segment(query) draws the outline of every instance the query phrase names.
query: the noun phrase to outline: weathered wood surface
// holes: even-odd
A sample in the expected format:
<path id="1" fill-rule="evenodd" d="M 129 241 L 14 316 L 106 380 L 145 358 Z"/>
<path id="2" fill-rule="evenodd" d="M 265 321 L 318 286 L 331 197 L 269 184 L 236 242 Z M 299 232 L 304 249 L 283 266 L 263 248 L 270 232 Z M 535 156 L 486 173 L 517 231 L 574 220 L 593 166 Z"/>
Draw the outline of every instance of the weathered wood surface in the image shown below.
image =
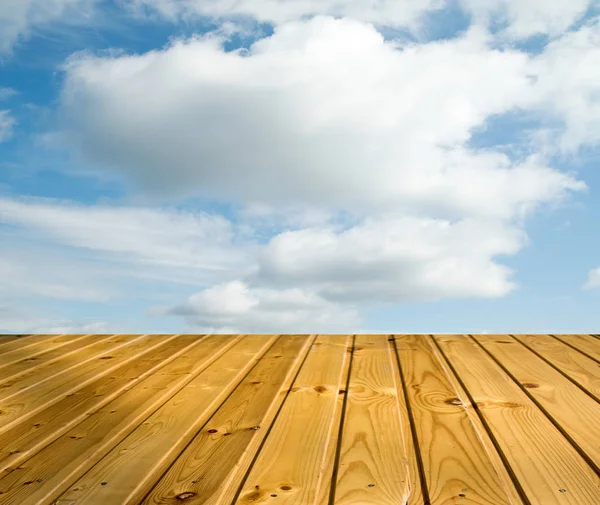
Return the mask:
<path id="1" fill-rule="evenodd" d="M 376 505 L 600 505 L 600 337 L 589 335 L 0 335 L 0 505 Z"/>

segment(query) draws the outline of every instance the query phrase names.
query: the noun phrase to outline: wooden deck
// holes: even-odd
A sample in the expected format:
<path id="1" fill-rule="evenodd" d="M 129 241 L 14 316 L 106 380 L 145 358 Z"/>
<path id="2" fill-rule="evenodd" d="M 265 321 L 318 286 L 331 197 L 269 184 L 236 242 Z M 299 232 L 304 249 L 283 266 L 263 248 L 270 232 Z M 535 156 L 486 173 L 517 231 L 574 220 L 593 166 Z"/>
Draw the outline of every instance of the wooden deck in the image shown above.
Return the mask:
<path id="1" fill-rule="evenodd" d="M 600 505 L 600 337 L 591 335 L 139 335 L 0 335 L 0 505 L 241 504 L 372 505 Z"/>

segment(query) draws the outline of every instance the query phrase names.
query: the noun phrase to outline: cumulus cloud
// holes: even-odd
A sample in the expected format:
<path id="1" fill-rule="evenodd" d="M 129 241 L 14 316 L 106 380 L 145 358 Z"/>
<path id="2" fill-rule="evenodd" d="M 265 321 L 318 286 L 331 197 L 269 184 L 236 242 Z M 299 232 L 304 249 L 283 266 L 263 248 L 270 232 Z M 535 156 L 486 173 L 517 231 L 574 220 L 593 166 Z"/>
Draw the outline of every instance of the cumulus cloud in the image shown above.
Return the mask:
<path id="1" fill-rule="evenodd" d="M 589 289 L 600 288 L 600 267 L 593 269 L 589 272 L 587 281 L 583 288 L 585 288 Z"/>
<path id="2" fill-rule="evenodd" d="M 342 306 L 327 301 L 312 292 L 298 288 L 282 289 L 251 288 L 245 283 L 237 281 L 214 286 L 193 295 L 184 303 L 167 311 L 167 313 L 185 317 L 189 325 L 200 331 L 207 332 L 240 333 L 276 333 L 284 331 L 288 333 L 334 332 L 350 332 L 360 324 L 360 317 L 355 309 Z"/>
<path id="3" fill-rule="evenodd" d="M 540 100 L 537 111 L 541 114 L 552 117 L 556 121 L 565 125 L 552 133 L 551 138 L 556 139 L 557 146 L 562 152 L 574 153 L 579 147 L 597 145 L 600 141 L 600 67 L 597 63 L 600 59 L 600 21 L 596 20 L 576 31 L 570 32 L 549 44 L 543 53 L 532 61 L 532 70 L 538 77 L 537 87 Z"/>
<path id="4" fill-rule="evenodd" d="M 73 58 L 66 67 L 66 83 L 62 97 L 65 126 L 61 139 L 93 165 L 119 171 L 150 193 L 182 196 L 193 194 L 243 203 L 258 202 L 270 205 L 295 204 L 321 207 L 330 206 L 351 212 L 376 212 L 400 209 L 457 216 L 482 216 L 509 219 L 526 214 L 541 203 L 554 201 L 584 186 L 571 176 L 552 169 L 538 156 L 513 159 L 500 152 L 475 150 L 467 146 L 473 131 L 491 116 L 528 107 L 539 101 L 527 56 L 515 50 L 490 50 L 483 33 L 475 29 L 460 39 L 417 46 L 388 42 L 371 26 L 355 21 L 320 17 L 307 22 L 293 22 L 278 27 L 273 36 L 255 42 L 248 55 L 222 50 L 222 38 L 211 36 L 176 42 L 171 47 L 137 56 Z"/>
<path id="5" fill-rule="evenodd" d="M 11 138 L 16 121 L 9 110 L 0 110 L 0 143 L 6 141 Z"/>
<path id="6" fill-rule="evenodd" d="M 9 53 L 18 41 L 28 38 L 33 30 L 47 27 L 53 23 L 62 22 L 72 23 L 90 16 L 94 6 L 99 0 L 2 0 L 0 11 L 0 55 Z"/>
<path id="7" fill-rule="evenodd" d="M 261 253 L 258 282 L 279 286 L 293 285 L 309 287 L 328 300 L 360 302 L 393 302 L 420 299 L 424 300 L 463 297 L 497 297 L 505 295 L 516 286 L 511 280 L 513 271 L 493 260 L 500 255 L 513 255 L 525 245 L 527 240 L 524 232 L 515 227 L 500 223 L 472 220 L 453 222 L 404 216 L 380 219 L 368 219 L 361 224 L 340 232 L 324 228 L 284 232 L 273 238 Z"/>

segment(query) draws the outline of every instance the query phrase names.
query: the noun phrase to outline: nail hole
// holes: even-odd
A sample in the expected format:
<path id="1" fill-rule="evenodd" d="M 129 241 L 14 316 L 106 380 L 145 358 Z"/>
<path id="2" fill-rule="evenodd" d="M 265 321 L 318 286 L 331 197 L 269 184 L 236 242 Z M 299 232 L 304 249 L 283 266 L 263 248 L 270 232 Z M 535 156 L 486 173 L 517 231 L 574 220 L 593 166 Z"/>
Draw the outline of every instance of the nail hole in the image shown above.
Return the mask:
<path id="1" fill-rule="evenodd" d="M 374 484 L 370 483 L 372 484 L 368 484 L 368 487 L 373 487 L 376 485 Z"/>
<path id="2" fill-rule="evenodd" d="M 210 429 L 209 431 L 208 429 L 208 433 L 215 433 L 219 430 L 214 429 Z"/>
<path id="3" fill-rule="evenodd" d="M 271 494 L 271 497 L 277 497 L 277 494 Z"/>
<path id="4" fill-rule="evenodd" d="M 107 485 L 107 482 L 103 481 L 105 482 L 101 482 L 102 487 L 103 486 Z"/>
<path id="5" fill-rule="evenodd" d="M 286 485 L 282 486 L 281 485 L 281 489 L 287 491 L 287 490 L 291 490 L 291 487 Z"/>
<path id="6" fill-rule="evenodd" d="M 467 496 L 463 493 L 461 493 L 457 496 L 462 497 L 464 497 Z"/>
<path id="7" fill-rule="evenodd" d="M 562 493 L 565 493 L 566 491 L 566 489 L 560 489 L 558 490 Z"/>

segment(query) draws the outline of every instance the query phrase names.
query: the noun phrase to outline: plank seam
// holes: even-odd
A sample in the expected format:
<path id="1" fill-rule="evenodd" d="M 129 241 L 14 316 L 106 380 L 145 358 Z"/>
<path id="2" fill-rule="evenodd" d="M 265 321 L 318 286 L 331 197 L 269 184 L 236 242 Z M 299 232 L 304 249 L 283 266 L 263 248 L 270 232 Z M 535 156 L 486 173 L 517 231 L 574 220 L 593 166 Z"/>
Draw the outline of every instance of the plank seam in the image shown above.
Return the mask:
<path id="1" fill-rule="evenodd" d="M 223 355 L 241 339 L 245 334 L 241 334 L 239 338 L 235 339 L 214 355 L 213 359 L 209 361 L 195 374 L 191 377 L 176 390 L 143 419 L 137 425 L 133 426 L 118 440 L 116 440 L 114 446 L 110 449 L 91 466 L 84 472 L 80 474 L 74 473 L 69 477 L 71 480 L 68 486 L 70 486 L 90 471 L 102 461 L 110 451 L 125 439 L 144 422 L 163 406 L 170 401 L 173 396 L 174 396 L 185 387 L 212 364 Z M 65 490 L 55 497 L 52 502 L 59 500 L 62 495 L 69 489 L 66 486 Z M 53 441 L 47 447 L 53 445 L 58 439 L 58 438 Z M 76 474 L 76 478 L 72 476 Z"/>
<path id="2" fill-rule="evenodd" d="M 518 380 L 498 359 L 471 335 L 469 336 L 476 342 L 478 346 L 482 348 L 499 367 L 508 375 L 535 405 L 548 419 L 574 448 L 598 476 L 600 476 L 600 467 L 595 463 L 566 431 L 553 417 Z"/>
<path id="3" fill-rule="evenodd" d="M 268 438 L 269 435 L 278 418 L 295 383 L 308 357 L 316 339 L 316 335 L 315 335 L 295 375 L 285 396 L 263 438 L 245 474 L 241 480 L 238 488 L 230 505 L 234 505 L 237 501 L 241 493 L 253 467 Z"/>
<path id="4" fill-rule="evenodd" d="M 600 404 L 600 398 L 599 398 L 576 381 L 554 364 L 524 342 L 519 339 L 515 335 L 509 334 L 510 337 L 512 337 L 554 369 L 576 386 L 583 392 L 591 398 Z"/>
<path id="5" fill-rule="evenodd" d="M 416 430 L 416 426 L 412 410 L 412 407 L 409 400 L 408 392 L 398 351 L 395 341 L 395 335 L 389 337 L 393 339 L 392 344 L 394 349 L 402 387 L 403 394 L 405 401 L 415 453 L 421 488 L 421 492 L 423 496 L 423 501 L 424 505 L 431 505 L 431 502 L 428 489 L 420 446 Z"/>
<path id="6" fill-rule="evenodd" d="M 110 403 L 117 400 L 120 397 L 125 394 L 150 376 L 158 372 L 176 359 L 196 346 L 212 334 L 205 335 L 201 335 L 199 339 L 173 354 L 156 365 L 148 369 L 139 375 L 136 379 L 131 382 L 126 384 L 122 389 L 112 393 L 91 408 L 81 414 L 80 419 L 72 424 L 66 424 L 52 434 L 56 436 L 50 440 L 45 441 L 44 445 L 40 445 L 34 448 L 30 454 L 24 459 L 20 459 L 10 465 L 14 467 L 24 464 L 45 448 L 67 432 L 73 429 L 85 420 L 87 416 L 94 414 Z M 173 338 L 160 345 L 165 345 L 175 339 Z M 0 465 L 0 472 L 7 470 Z M 123 363 L 123 367 L 127 367 L 130 363 Z M 98 380 L 102 379 L 104 377 L 99 377 Z M 140 358 L 144 357 L 143 353 Z"/>
<path id="7" fill-rule="evenodd" d="M 180 453 L 175 456 L 171 462 L 158 478 L 154 484 L 153 484 L 140 502 L 143 503 L 153 491 L 158 483 L 159 483 L 172 467 L 178 459 L 187 449 L 210 422 L 217 413 L 230 397 L 234 394 L 237 389 L 259 364 L 261 359 L 271 350 L 282 337 L 280 334 L 267 349 L 262 353 L 261 357 L 256 361 L 255 365 L 251 367 L 238 383 L 223 400 L 214 411 L 207 419 L 205 423 L 200 427 L 186 445 L 182 449 Z"/>
<path id="8" fill-rule="evenodd" d="M 478 416 L 481 422 L 505 467 L 509 476 L 511 479 L 519 496 L 525 505 L 533 505 L 527 496 L 518 479 L 511 465 L 499 444 L 484 416 L 469 390 L 463 380 L 458 373 L 456 369 L 447 356 L 437 341 L 432 337 L 433 341 L 455 376 L 458 382 L 468 397 L 470 402 Z M 472 335 L 468 335 L 472 338 Z"/>
<path id="9" fill-rule="evenodd" d="M 563 340 L 556 335 L 552 334 L 548 335 L 558 340 L 568 346 L 592 360 L 599 364 L 600 364 L 600 360 L 597 359 L 592 356 L 586 352 L 582 350 Z"/>
<path id="10" fill-rule="evenodd" d="M 341 455 L 341 450 L 343 434 L 343 428 L 345 420 L 350 380 L 356 340 L 356 335 L 353 335 L 352 340 L 350 358 L 348 369 L 348 373 L 346 378 L 345 391 L 342 406 L 336 449 L 333 466 L 329 496 L 328 504 L 333 505 L 335 500 L 335 496 L 337 485 L 337 479 L 339 471 L 339 466 Z"/>

